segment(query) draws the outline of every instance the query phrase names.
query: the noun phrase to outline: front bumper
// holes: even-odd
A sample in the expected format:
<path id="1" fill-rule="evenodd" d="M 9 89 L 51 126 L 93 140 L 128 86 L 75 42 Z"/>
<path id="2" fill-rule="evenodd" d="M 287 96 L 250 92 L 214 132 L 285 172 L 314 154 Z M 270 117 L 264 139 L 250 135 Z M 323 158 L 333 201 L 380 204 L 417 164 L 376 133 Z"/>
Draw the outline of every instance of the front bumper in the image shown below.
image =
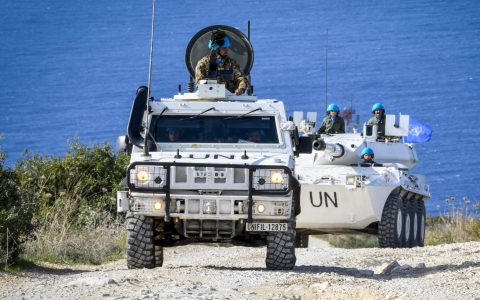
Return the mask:
<path id="1" fill-rule="evenodd" d="M 121 192 L 117 195 L 119 211 L 130 211 L 136 214 L 141 214 L 151 216 L 164 216 L 167 222 L 170 218 L 189 219 L 238 220 L 246 219 L 251 223 L 253 219 L 278 220 L 290 219 L 293 190 L 298 187 L 298 183 L 287 166 L 254 166 L 234 164 L 229 165 L 168 162 L 137 162 L 130 165 L 127 172 L 127 180 L 130 192 Z M 140 170 L 154 170 L 156 183 L 140 186 L 133 177 Z M 266 177 L 271 170 L 278 170 L 283 172 L 284 176 L 283 184 L 278 185 L 261 183 L 259 176 Z"/>
<path id="2" fill-rule="evenodd" d="M 248 206 L 249 200 L 248 195 L 203 195 L 187 193 L 174 193 L 170 194 L 170 201 L 166 202 L 166 194 L 162 193 L 144 193 L 123 191 L 117 193 L 117 208 L 119 212 L 129 211 L 135 214 L 157 217 L 165 217 L 168 211 L 171 218 L 185 219 L 236 220 L 248 219 Z M 270 196 L 256 196 L 252 197 L 252 219 L 273 220 L 284 220 L 290 218 L 292 198 L 291 193 L 286 195 Z M 167 203 L 170 204 L 167 210 Z"/>

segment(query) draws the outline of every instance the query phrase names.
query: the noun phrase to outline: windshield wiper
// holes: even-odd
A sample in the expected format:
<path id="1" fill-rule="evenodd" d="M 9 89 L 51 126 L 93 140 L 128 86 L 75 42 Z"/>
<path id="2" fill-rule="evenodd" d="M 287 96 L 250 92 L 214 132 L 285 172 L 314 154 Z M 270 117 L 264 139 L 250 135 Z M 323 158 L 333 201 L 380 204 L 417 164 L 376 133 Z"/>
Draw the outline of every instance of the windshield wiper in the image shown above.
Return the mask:
<path id="1" fill-rule="evenodd" d="M 163 109 L 157 116 L 160 117 L 164 114 L 167 109 L 168 111 L 168 107 L 166 105 Z"/>
<path id="2" fill-rule="evenodd" d="M 156 115 L 157 117 L 155 121 L 155 128 L 159 118 L 168 110 L 168 108 L 166 105 L 158 115 Z M 156 143 L 156 140 L 150 131 L 148 131 L 148 134 L 152 140 Z M 154 120 L 149 121 L 151 122 Z M 144 129 L 146 129 L 145 127 Z"/>
<path id="3" fill-rule="evenodd" d="M 201 112 L 196 115 L 192 116 L 188 118 L 182 119 L 183 120 L 190 120 L 195 119 L 199 117 L 205 113 L 206 113 L 212 110 L 215 110 L 215 107 L 210 107 L 212 108 L 209 108 Z"/>
<path id="4" fill-rule="evenodd" d="M 263 108 L 259 107 L 255 109 L 254 109 L 243 114 L 239 116 L 233 117 L 228 117 L 224 118 L 225 120 L 234 119 L 239 119 L 243 118 L 248 115 L 252 113 L 257 111 L 261 111 L 262 109 Z"/>

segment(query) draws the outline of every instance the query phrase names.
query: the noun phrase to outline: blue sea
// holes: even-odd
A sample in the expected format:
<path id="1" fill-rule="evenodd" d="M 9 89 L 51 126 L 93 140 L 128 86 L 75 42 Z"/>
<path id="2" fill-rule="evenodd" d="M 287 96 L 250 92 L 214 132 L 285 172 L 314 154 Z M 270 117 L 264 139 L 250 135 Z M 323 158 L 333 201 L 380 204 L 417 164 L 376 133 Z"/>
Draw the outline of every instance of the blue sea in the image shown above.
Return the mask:
<path id="1" fill-rule="evenodd" d="M 284 99 L 289 113 L 298 110 L 323 112 L 326 98 L 342 107 L 354 105 L 364 122 L 371 116 L 370 109 L 375 102 L 382 102 L 390 113 L 408 114 L 433 128 L 433 136 L 430 142 L 416 145 L 420 161 L 414 171 L 426 174 L 433 195 L 427 206 L 430 214 L 438 214 L 447 196 L 454 196 L 460 206 L 464 196 L 473 201 L 480 198 L 480 98 L 480 2 L 476 0 L 454 1 L 413 0 L 395 1 L 287 1 L 157 1 L 152 90 L 154 98 L 169 97 L 176 92 L 179 83 L 185 84 L 188 75 L 184 60 L 185 49 L 191 37 L 202 28 L 215 24 L 226 24 L 246 31 L 247 20 L 251 21 L 251 39 L 255 52 L 252 80 L 258 97 Z M 147 84 L 152 1 L 106 0 L 62 1 L 58 0 L 30 1 L 1 0 L 0 5 L 0 132 L 4 134 L 0 147 L 8 153 L 7 166 L 13 166 L 25 149 L 45 155 L 65 155 L 69 140 L 76 138 L 88 145 L 107 141 L 114 143 L 117 136 L 125 134 L 129 114 L 136 87 Z M 328 29 L 328 95 L 325 95 L 325 46 Z"/>

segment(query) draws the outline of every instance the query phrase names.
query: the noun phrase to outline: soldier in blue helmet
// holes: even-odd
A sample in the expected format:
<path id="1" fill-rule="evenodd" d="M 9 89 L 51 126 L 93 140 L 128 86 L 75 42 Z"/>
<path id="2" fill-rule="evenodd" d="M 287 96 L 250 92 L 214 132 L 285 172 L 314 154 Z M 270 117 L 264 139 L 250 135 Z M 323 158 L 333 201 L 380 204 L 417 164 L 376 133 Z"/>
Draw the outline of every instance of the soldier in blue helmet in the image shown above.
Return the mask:
<path id="1" fill-rule="evenodd" d="M 377 125 L 377 136 L 380 137 L 385 137 L 385 110 L 384 106 L 380 103 L 375 103 L 372 107 L 371 111 L 374 116 L 368 121 L 367 125 Z"/>
<path id="2" fill-rule="evenodd" d="M 361 153 L 361 158 L 363 159 L 363 163 L 368 163 L 373 164 L 376 162 L 372 159 L 374 158 L 374 153 L 373 149 L 367 147 L 363 149 Z"/>
<path id="3" fill-rule="evenodd" d="M 209 70 L 213 67 L 217 71 L 232 71 L 232 78 L 227 78 L 217 75 L 215 79 L 216 79 L 218 83 L 224 83 L 227 90 L 238 95 L 244 94 L 248 86 L 248 78 L 241 70 L 239 65 L 235 60 L 228 56 L 228 49 L 230 46 L 230 39 L 223 30 L 217 30 L 213 32 L 208 45 L 211 51 L 211 54 L 204 57 L 196 63 L 195 76 L 197 87 L 201 79 L 208 79 Z M 213 57 L 215 60 L 210 61 Z"/>
<path id="4" fill-rule="evenodd" d="M 332 134 L 345 133 L 345 123 L 343 119 L 339 115 L 340 110 L 338 106 L 335 104 L 330 104 L 327 108 L 327 115 L 323 120 L 321 125 L 318 131 L 319 134 Z"/>

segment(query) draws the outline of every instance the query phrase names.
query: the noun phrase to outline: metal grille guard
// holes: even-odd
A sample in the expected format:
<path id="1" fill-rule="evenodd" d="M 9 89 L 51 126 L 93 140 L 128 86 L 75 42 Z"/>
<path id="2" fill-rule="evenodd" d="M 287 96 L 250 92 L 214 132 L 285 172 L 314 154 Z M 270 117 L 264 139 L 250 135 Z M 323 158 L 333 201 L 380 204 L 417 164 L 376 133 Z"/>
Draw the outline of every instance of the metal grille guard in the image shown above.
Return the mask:
<path id="1" fill-rule="evenodd" d="M 286 195 L 299 186 L 298 182 L 294 177 L 290 168 L 285 166 L 271 165 L 267 165 L 255 166 L 243 164 L 215 164 L 174 162 L 133 162 L 127 169 L 127 180 L 128 186 L 131 191 L 154 192 L 161 192 L 165 193 L 165 220 L 166 222 L 170 221 L 170 176 L 171 172 L 169 168 L 178 166 L 181 167 L 207 167 L 230 168 L 242 168 L 248 170 L 248 218 L 247 222 L 252 223 L 253 205 L 253 195 Z M 130 179 L 130 170 L 139 165 L 154 166 L 162 166 L 166 171 L 166 183 L 163 188 L 139 188 L 132 185 Z M 253 188 L 253 175 L 256 170 L 260 170 L 263 169 L 274 169 L 283 170 L 288 175 L 289 181 L 288 188 L 285 190 L 266 190 L 258 191 Z"/>

